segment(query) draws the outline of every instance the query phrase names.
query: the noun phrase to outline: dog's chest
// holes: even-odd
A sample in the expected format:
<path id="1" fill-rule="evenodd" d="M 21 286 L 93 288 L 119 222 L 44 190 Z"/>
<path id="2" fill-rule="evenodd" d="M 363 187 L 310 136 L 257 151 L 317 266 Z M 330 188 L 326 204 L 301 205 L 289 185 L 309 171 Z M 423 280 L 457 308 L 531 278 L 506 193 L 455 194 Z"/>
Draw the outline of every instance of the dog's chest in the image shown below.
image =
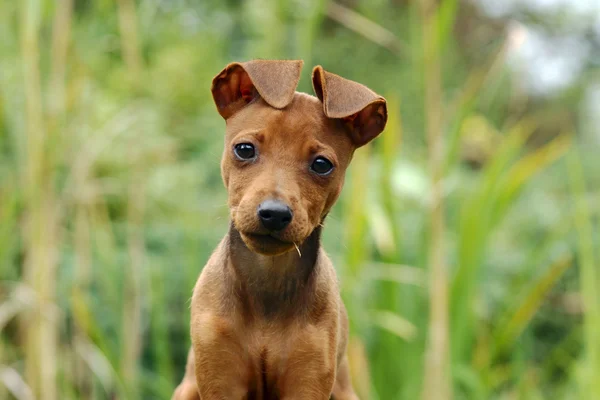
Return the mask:
<path id="1" fill-rule="evenodd" d="M 320 345 L 316 346 L 306 339 L 314 328 L 310 326 L 301 327 L 295 324 L 291 326 L 280 326 L 268 325 L 256 327 L 250 332 L 247 351 L 251 359 L 249 367 L 249 381 L 248 400 L 275 400 L 280 399 L 286 386 L 290 380 L 302 375 L 302 370 L 307 365 L 301 361 L 306 357 L 319 357 L 326 349 Z"/>
<path id="2" fill-rule="evenodd" d="M 293 342 L 297 335 L 294 330 L 287 327 L 282 328 L 277 326 L 263 324 L 259 324 L 251 329 L 248 344 L 248 353 L 251 359 L 250 363 L 248 400 L 276 400 L 280 398 L 280 386 L 286 375 L 293 366 L 290 362 L 290 352 Z"/>

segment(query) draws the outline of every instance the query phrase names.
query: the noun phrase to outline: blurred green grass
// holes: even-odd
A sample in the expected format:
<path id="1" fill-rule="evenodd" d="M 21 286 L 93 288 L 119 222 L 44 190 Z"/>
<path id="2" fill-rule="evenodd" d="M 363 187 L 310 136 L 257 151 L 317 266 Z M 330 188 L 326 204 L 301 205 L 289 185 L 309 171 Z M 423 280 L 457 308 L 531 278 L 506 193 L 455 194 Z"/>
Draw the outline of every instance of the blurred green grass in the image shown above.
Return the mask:
<path id="1" fill-rule="evenodd" d="M 515 113 L 513 77 L 503 66 L 507 45 L 500 35 L 466 50 L 454 31 L 467 18 L 463 2 L 449 0 L 425 10 L 416 2 L 393 1 L 361 2 L 218 1 L 0 0 L 0 398 L 37 399 L 167 399 L 183 373 L 189 341 L 189 297 L 202 265 L 227 229 L 226 194 L 219 175 L 223 123 L 214 109 L 209 91 L 210 80 L 230 61 L 257 58 L 299 58 L 365 84 L 389 99 L 390 124 L 373 146 L 357 151 L 342 196 L 326 222 L 324 245 L 335 261 L 351 321 L 350 356 L 355 387 L 363 399 L 455 398 L 460 399 L 600 399 L 600 312 L 598 264 L 598 165 L 594 149 L 580 137 L 578 124 L 561 125 L 558 133 L 544 135 L 544 124 L 553 110 L 535 109 Z M 422 389 L 440 386 L 451 383 L 438 397 Z M 438 367 L 426 355 L 428 349 L 446 361 Z M 299 90 L 312 92 L 306 69 Z M 565 109 L 574 106 L 569 97 L 560 99 Z M 443 341 L 429 341 L 436 333 Z M 429 314 L 435 302 L 438 313 Z M 433 211 L 443 203 L 443 213 Z"/>

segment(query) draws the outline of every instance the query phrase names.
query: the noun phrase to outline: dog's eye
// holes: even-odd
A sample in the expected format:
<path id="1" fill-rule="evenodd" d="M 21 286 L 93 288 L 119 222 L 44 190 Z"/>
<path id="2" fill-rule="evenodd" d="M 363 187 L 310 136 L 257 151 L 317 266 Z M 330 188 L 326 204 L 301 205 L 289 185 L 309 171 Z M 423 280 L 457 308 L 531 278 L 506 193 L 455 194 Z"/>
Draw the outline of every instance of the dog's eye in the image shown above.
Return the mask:
<path id="1" fill-rule="evenodd" d="M 241 143 L 234 146 L 234 153 L 238 159 L 243 160 L 250 160 L 254 158 L 256 154 L 256 153 L 255 149 L 253 145 L 249 143 Z"/>
<path id="2" fill-rule="evenodd" d="M 328 175 L 332 171 L 334 167 L 331 161 L 330 161 L 324 157 L 320 156 L 314 160 L 310 167 L 312 171 L 320 175 Z"/>

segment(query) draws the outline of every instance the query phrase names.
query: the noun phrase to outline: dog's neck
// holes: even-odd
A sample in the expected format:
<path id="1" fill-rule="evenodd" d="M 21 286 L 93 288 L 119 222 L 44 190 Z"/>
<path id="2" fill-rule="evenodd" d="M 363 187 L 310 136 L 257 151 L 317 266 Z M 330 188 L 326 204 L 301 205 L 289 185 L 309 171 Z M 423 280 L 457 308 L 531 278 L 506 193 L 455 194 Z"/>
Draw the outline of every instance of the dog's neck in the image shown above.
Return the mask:
<path id="1" fill-rule="evenodd" d="M 317 227 L 311 234 L 298 248 L 276 256 L 268 256 L 259 254 L 252 251 L 246 246 L 237 230 L 232 224 L 229 231 L 228 238 L 229 263 L 237 282 L 236 290 L 241 302 L 252 308 L 249 312 L 262 314 L 267 317 L 286 316 L 299 312 L 303 312 L 303 308 L 309 306 L 315 291 L 314 283 L 320 249 L 320 241 L 321 227 Z"/>

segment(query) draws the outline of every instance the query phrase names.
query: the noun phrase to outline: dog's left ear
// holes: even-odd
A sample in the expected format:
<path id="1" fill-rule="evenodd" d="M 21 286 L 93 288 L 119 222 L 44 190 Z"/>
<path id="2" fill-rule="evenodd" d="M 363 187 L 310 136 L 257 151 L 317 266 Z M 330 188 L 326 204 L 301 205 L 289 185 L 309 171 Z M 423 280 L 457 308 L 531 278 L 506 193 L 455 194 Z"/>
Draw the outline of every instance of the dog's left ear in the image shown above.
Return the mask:
<path id="1" fill-rule="evenodd" d="M 316 95 L 322 101 L 325 115 L 330 118 L 340 119 L 346 123 L 353 141 L 357 147 L 363 146 L 379 135 L 385 127 L 387 120 L 387 111 L 386 100 L 363 85 L 324 70 L 321 66 L 316 66 L 313 70 L 312 77 L 313 87 Z"/>

